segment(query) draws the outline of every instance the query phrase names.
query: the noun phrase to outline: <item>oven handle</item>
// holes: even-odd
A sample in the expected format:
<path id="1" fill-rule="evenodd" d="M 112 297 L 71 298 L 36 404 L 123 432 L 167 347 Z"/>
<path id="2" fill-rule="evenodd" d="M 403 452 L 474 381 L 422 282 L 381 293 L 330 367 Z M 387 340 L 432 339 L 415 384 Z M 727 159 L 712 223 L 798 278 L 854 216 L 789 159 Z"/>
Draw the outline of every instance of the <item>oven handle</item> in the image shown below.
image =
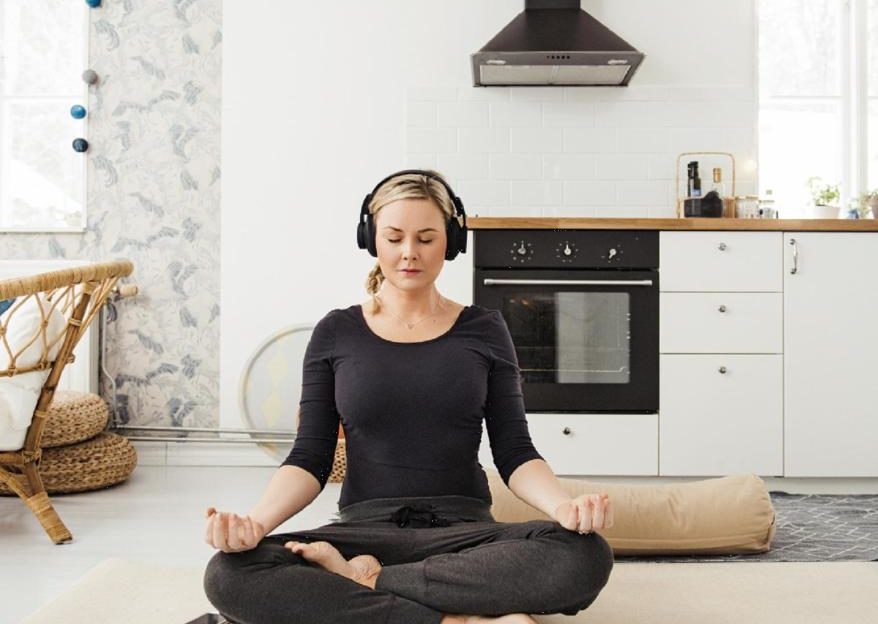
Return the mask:
<path id="1" fill-rule="evenodd" d="M 502 285 L 583 285 L 591 286 L 592 285 L 601 286 L 652 286 L 654 280 L 560 280 L 522 279 L 504 279 L 486 278 L 482 280 L 485 286 Z"/>

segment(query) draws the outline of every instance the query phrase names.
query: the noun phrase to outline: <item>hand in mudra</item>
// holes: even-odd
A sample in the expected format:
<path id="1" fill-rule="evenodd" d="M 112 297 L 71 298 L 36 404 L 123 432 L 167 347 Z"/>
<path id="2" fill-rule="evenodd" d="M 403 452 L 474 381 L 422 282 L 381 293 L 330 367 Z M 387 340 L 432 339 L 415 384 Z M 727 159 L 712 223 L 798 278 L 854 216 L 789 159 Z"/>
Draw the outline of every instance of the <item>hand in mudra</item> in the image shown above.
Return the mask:
<path id="1" fill-rule="evenodd" d="M 555 510 L 554 519 L 560 523 L 563 528 L 581 533 L 588 533 L 598 529 L 612 528 L 614 522 L 612 505 L 606 492 L 599 494 L 583 494 L 571 500 L 561 504 Z"/>
<path id="2" fill-rule="evenodd" d="M 228 553 L 245 551 L 255 548 L 265 535 L 265 529 L 263 525 L 249 516 L 242 517 L 230 512 L 219 512 L 213 507 L 209 507 L 206 511 L 207 522 L 206 526 L 205 541 L 213 547 Z"/>

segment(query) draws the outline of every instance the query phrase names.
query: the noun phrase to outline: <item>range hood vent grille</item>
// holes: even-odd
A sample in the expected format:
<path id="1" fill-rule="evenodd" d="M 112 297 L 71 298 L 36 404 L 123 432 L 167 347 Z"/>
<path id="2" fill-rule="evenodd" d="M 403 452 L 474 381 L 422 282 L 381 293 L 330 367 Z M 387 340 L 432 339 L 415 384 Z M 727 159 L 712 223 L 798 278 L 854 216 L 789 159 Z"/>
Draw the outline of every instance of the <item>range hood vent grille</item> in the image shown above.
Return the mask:
<path id="1" fill-rule="evenodd" d="M 582 86 L 626 86 L 645 56 L 579 7 L 579 0 L 526 0 L 524 11 L 517 16 L 478 52 L 472 55 L 472 63 L 474 86 L 526 86 L 549 85 Z"/>

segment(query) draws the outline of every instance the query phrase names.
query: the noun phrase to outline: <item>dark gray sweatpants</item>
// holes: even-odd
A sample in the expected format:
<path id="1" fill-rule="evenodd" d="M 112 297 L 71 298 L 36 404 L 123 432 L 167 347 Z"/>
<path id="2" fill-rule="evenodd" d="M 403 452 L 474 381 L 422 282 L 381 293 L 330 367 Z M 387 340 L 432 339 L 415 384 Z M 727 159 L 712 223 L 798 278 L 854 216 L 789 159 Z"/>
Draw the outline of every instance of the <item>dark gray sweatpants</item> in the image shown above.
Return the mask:
<path id="1" fill-rule="evenodd" d="M 614 560 L 610 545 L 597 533 L 580 534 L 566 529 L 556 522 L 539 520 L 516 523 L 495 522 L 488 504 L 479 499 L 461 496 L 371 499 L 340 509 L 339 520 L 315 529 L 268 535 L 252 550 L 235 553 L 216 552 L 208 563 L 203 580 L 206 596 L 221 614 L 237 624 L 439 624 L 443 614 L 500 615 L 514 613 L 573 615 L 591 604 L 608 581 Z M 289 540 L 304 542 L 329 541 L 346 559 L 363 554 L 373 554 L 383 566 L 373 590 L 311 563 L 282 545 Z M 391 520 L 392 513 L 407 505 L 431 509 L 433 523 L 415 520 Z"/>

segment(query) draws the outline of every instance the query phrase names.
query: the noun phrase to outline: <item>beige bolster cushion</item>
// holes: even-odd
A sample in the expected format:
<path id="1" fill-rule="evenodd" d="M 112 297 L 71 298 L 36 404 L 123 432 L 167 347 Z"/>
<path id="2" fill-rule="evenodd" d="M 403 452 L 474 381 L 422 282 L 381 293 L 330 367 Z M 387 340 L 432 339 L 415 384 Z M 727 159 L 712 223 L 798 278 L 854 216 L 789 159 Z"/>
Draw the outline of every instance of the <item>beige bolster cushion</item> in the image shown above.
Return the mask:
<path id="1" fill-rule="evenodd" d="M 596 531 L 607 540 L 616 555 L 735 554 L 768 552 L 775 532 L 775 515 L 770 496 L 762 479 L 758 475 L 745 473 L 694 481 L 668 484 L 616 484 L 592 482 L 573 478 L 559 478 L 562 487 L 572 497 L 587 494 L 606 492 L 614 507 L 614 526 Z M 491 513 L 498 522 L 517 522 L 551 518 L 516 497 L 503 482 L 496 470 L 486 468 L 493 500 Z"/>

